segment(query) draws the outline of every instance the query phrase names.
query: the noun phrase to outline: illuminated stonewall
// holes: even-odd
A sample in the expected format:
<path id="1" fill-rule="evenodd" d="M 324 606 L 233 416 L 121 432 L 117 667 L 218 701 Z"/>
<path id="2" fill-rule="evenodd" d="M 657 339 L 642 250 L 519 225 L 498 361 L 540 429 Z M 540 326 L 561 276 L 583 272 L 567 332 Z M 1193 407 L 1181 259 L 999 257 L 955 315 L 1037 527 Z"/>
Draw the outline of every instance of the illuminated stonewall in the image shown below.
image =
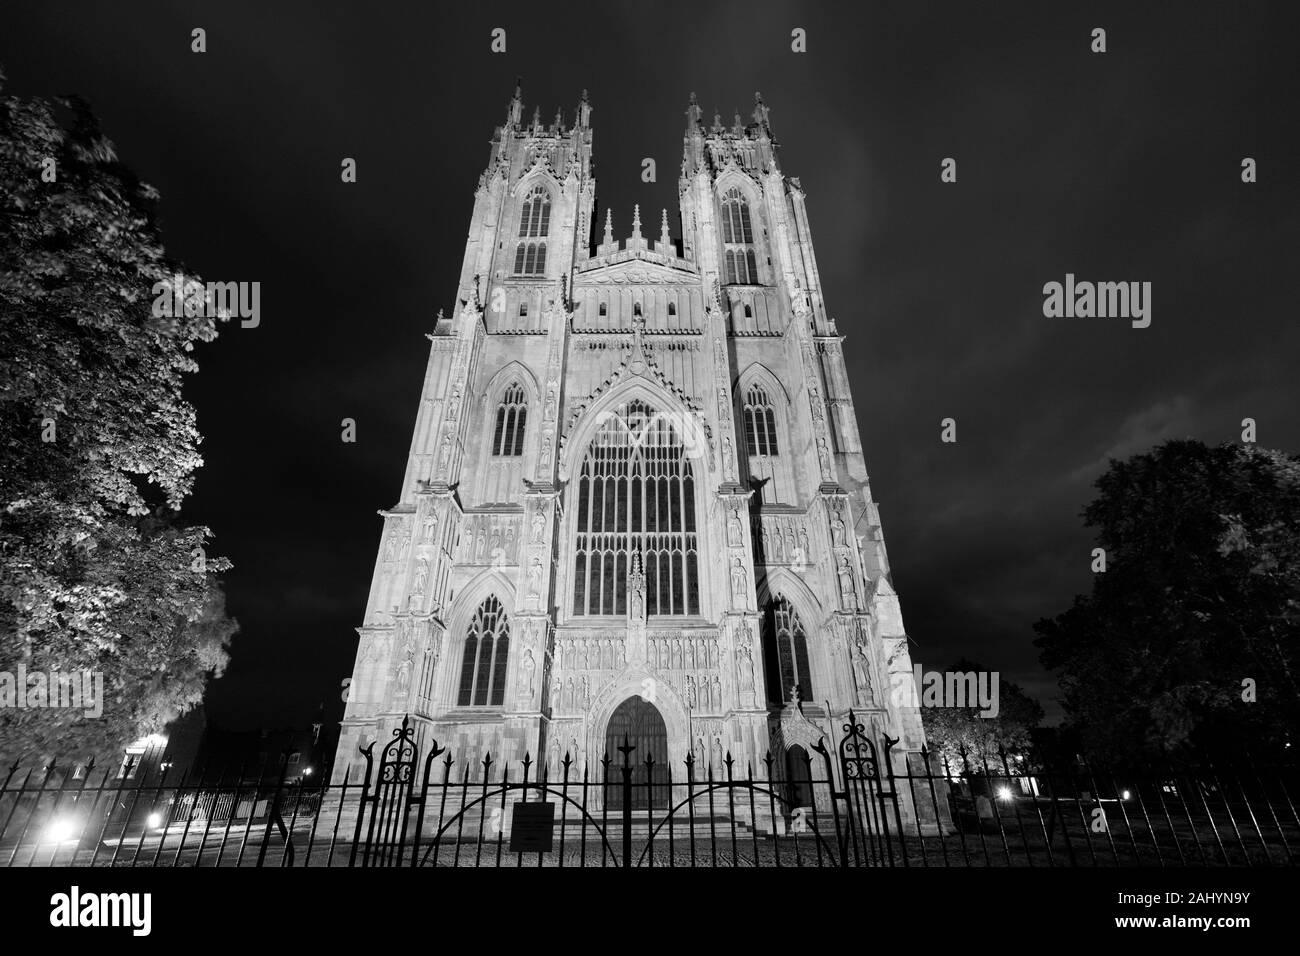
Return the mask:
<path id="1" fill-rule="evenodd" d="M 671 238 L 665 211 L 656 242 L 643 237 L 639 208 L 626 241 L 614 240 L 611 214 L 595 221 L 591 112 L 585 93 L 571 119 L 526 121 L 517 89 L 478 185 L 453 315 L 438 318 L 399 501 L 386 512 L 334 771 L 336 781 L 366 742 L 386 743 L 408 713 L 424 751 L 432 737 L 473 775 L 484 752 L 513 766 L 529 752 L 556 780 L 564 753 L 573 757 L 572 779 L 600 779 L 599 758 L 627 735 L 637 760 L 670 761 L 679 780 L 689 751 L 698 777 L 721 776 L 729 752 L 741 777 L 770 751 L 778 775 L 793 788 L 801 760 L 823 738 L 832 747 L 851 706 L 874 738 L 899 737 L 898 753 L 915 752 L 925 742 L 918 709 L 889 699 L 895 674 L 910 678 L 912 665 L 861 446 L 838 329 L 823 301 L 802 186 L 780 170 L 767 108 L 758 96 L 750 121 L 704 123 L 693 96 L 687 114 L 680 181 L 679 239 Z"/>

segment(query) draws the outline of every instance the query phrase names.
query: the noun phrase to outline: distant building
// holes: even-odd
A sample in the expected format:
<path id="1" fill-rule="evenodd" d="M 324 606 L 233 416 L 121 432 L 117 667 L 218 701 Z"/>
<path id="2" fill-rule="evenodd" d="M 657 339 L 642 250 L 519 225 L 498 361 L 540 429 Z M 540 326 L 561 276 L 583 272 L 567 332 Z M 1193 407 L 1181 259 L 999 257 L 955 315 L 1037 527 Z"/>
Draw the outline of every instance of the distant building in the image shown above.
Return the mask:
<path id="1" fill-rule="evenodd" d="M 205 707 L 201 703 L 167 725 L 163 732 L 147 735 L 126 746 L 116 777 L 122 780 L 156 779 L 165 771 L 168 782 L 175 782 L 183 772 L 190 771 L 196 766 L 207 726 Z"/>

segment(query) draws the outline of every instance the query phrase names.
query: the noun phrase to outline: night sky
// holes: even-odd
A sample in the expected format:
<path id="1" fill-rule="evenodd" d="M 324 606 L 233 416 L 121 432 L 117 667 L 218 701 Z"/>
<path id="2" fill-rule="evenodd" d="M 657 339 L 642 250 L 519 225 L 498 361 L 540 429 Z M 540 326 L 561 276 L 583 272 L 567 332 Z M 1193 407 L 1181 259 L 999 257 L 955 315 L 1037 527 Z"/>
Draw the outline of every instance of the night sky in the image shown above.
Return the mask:
<path id="1" fill-rule="evenodd" d="M 241 623 L 228 673 L 208 693 L 208 719 L 230 728 L 308 723 L 321 700 L 339 718 L 381 530 L 376 510 L 396 503 L 437 309 L 452 307 L 476 183 L 518 74 L 523 76 L 525 115 L 571 118 L 582 88 L 590 90 L 600 222 L 612 207 L 616 238 L 629 235 L 633 202 L 655 236 L 661 206 L 676 226 L 676 185 L 687 96 L 695 90 L 707 117 L 750 113 L 755 89 L 767 99 L 785 173 L 802 178 L 827 304 L 842 333 L 866 455 L 916 663 L 939 670 L 964 655 L 1025 685 L 1057 717 L 1055 682 L 1039 666 L 1030 625 L 1089 587 L 1091 537 L 1078 518 L 1108 457 L 1131 455 L 1165 439 L 1239 440 L 1241 418 L 1256 418 L 1261 445 L 1300 451 L 1297 409 L 1298 154 L 1295 4 L 950 4 L 897 3 L 504 5 L 376 4 L 240 3 L 58 3 L 6 0 L 0 19 L 0 55 L 10 95 L 80 94 L 90 101 L 126 164 L 159 189 L 166 249 L 206 280 L 261 281 L 261 327 L 225 326 L 217 342 L 200 347 L 186 396 L 197 406 L 206 462 L 184 515 L 216 531 L 211 553 L 229 556 L 228 609 Z M 1070 272 L 1084 280 L 1152 282 L 1152 327 L 1134 330 L 1125 319 L 1044 319 L 1042 286 Z M 340 183 L 342 157 L 358 159 L 358 184 Z M 190 53 L 190 29 L 207 29 L 208 53 Z M 940 443 L 940 419 L 957 419 L 958 443 Z M 1108 53 L 1090 53 L 1090 30 L 1107 29 Z M 958 160 L 958 183 L 940 183 L 942 158 Z M 1258 160 L 1259 183 L 1240 182 L 1244 156 Z M 641 183 L 641 158 L 655 157 L 660 181 Z M 357 419 L 358 443 L 340 442 L 341 418 Z M 507 53 L 489 52 L 491 29 L 507 29 Z M 807 29 L 808 53 L 790 52 L 792 28 Z"/>

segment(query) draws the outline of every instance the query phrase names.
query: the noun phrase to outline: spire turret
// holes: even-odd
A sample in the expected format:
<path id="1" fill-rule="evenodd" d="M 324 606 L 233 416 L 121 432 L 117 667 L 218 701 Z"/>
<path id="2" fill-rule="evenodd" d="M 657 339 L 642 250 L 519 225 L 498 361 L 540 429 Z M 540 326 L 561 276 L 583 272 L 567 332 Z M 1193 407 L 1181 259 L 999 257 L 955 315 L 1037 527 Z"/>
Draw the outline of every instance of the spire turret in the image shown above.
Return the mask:
<path id="1" fill-rule="evenodd" d="M 588 92 L 585 88 L 582 92 L 577 110 L 575 125 L 579 128 L 584 129 L 589 128 L 591 108 L 588 97 Z"/>
<path id="2" fill-rule="evenodd" d="M 602 242 L 597 246 L 596 255 L 601 256 L 610 255 L 619 251 L 619 245 L 618 241 L 614 239 L 612 227 L 612 209 L 607 209 Z"/>
<path id="3" fill-rule="evenodd" d="M 512 98 L 508 104 L 508 108 L 506 126 L 510 128 L 516 127 L 520 124 L 522 117 L 522 77 L 516 77 L 516 84 Z"/>
<path id="4" fill-rule="evenodd" d="M 643 250 L 648 250 L 649 247 L 641 232 L 641 225 L 639 204 L 635 204 L 634 209 L 632 234 L 625 246 L 628 251 Z"/>
<path id="5" fill-rule="evenodd" d="M 659 239 L 654 243 L 654 251 L 660 255 L 669 258 L 676 258 L 676 250 L 671 239 L 668 222 L 667 210 L 665 207 L 661 213 L 661 231 Z"/>
<path id="6" fill-rule="evenodd" d="M 694 131 L 699 128 L 702 111 L 698 104 L 697 98 L 695 92 L 690 92 L 688 109 L 686 111 L 688 131 Z"/>
<path id="7" fill-rule="evenodd" d="M 770 134 L 770 111 L 763 99 L 761 92 L 756 91 L 754 95 L 755 97 L 755 106 L 752 116 L 755 122 L 764 134 Z"/>

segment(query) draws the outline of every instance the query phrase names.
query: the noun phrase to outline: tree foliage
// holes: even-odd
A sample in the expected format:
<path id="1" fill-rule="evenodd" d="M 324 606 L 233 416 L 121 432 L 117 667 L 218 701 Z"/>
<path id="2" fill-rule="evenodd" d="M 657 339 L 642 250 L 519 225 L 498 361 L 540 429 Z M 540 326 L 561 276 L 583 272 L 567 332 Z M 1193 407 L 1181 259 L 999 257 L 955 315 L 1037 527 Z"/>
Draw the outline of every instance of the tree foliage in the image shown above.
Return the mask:
<path id="1" fill-rule="evenodd" d="M 1285 748 L 1300 724 L 1300 694 L 1297 687 L 1300 605 L 1300 459 L 1250 444 L 1209 447 L 1197 441 L 1172 441 L 1124 461 L 1114 461 L 1097 482 L 1098 496 L 1083 513 L 1107 559 L 1106 571 L 1095 575 L 1091 594 L 1078 596 L 1068 611 L 1035 625 L 1043 663 L 1058 672 L 1067 716 L 1080 728 L 1090 751 L 1114 759 L 1180 758 L 1206 746 L 1264 754 Z"/>
<path id="2" fill-rule="evenodd" d="M 1014 758 L 1024 756 L 1030 745 L 1031 732 L 1042 722 L 1044 711 L 1040 704 L 1014 683 L 998 677 L 998 711 L 996 716 L 982 716 L 979 707 L 925 707 L 922 711 L 927 743 L 932 753 L 931 767 L 934 772 L 942 772 L 946 766 L 951 772 L 959 773 L 968 767 L 972 772 L 997 774 L 1004 771 L 1002 752 L 1006 753 L 1009 767 L 1017 769 Z M 951 664 L 947 672 L 988 673 L 980 664 L 964 659 Z"/>
<path id="3" fill-rule="evenodd" d="M 27 758 L 53 754 L 117 759 L 122 744 L 160 727 L 201 696 L 208 673 L 221 673 L 234 623 L 225 617 L 223 597 L 213 577 L 228 562 L 202 556 L 210 530 L 181 524 L 176 515 L 202 462 L 194 409 L 182 397 L 183 376 L 196 370 L 192 348 L 218 334 L 211 316 L 153 316 L 154 285 L 182 271 L 164 252 L 154 207 L 158 194 L 123 166 L 86 105 L 74 98 L 28 99 L 0 95 L 0 379 L 0 628 L 0 671 L 102 671 L 107 701 L 98 721 L 71 710 L 0 709 L 0 755 Z"/>

